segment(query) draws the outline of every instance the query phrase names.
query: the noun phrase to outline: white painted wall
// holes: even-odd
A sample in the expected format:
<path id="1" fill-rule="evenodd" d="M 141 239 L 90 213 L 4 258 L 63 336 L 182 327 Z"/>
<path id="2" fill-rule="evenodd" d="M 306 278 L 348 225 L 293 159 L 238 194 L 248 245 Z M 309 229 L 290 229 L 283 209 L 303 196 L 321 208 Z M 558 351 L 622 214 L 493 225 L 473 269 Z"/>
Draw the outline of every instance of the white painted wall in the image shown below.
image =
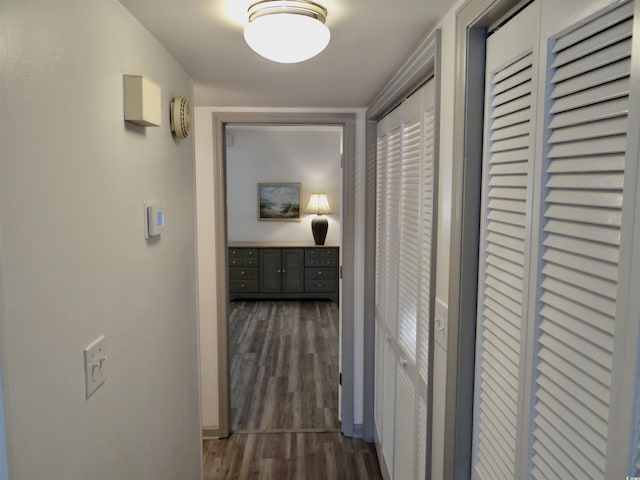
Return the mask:
<path id="1" fill-rule="evenodd" d="M 0 480 L 9 480 L 6 435 L 6 428 L 4 404 L 4 386 L 5 368 L 4 356 L 2 352 L 2 343 L 0 340 Z M 2 284 L 1 282 L 2 278 L 2 235 L 0 234 L 0 339 L 5 338 L 2 333 L 3 317 L 4 317 L 3 313 L 4 309 L 2 307 L 3 303 Z M 1 224 L 0 226 L 0 231 L 1 233 Z"/>
<path id="2" fill-rule="evenodd" d="M 8 480 L 8 461 L 7 454 L 6 431 L 5 413 L 4 390 L 4 382 L 6 371 L 2 343 L 4 336 L 2 330 L 4 323 L 4 304 L 2 284 L 2 260 L 3 256 L 2 249 L 2 223 L 0 218 L 0 480 Z M 1 183 L 1 175 L 0 180 Z"/>
<path id="3" fill-rule="evenodd" d="M 364 205 L 365 129 L 365 109 L 341 109 L 321 110 L 299 109 L 271 109 L 221 108 L 206 106 L 199 106 L 194 109 L 195 131 L 197 210 L 198 273 L 202 402 L 202 428 L 217 428 L 219 424 L 218 411 L 219 405 L 217 347 L 217 321 L 227 321 L 216 317 L 218 299 L 215 294 L 217 287 L 215 280 L 216 265 L 214 255 L 215 238 L 214 233 L 214 177 L 213 166 L 215 159 L 214 130 L 212 115 L 216 112 L 225 112 L 336 113 L 356 113 L 356 209 Z M 363 334 L 364 322 L 363 318 L 364 224 L 364 216 L 356 216 L 355 234 L 356 252 L 355 264 L 354 321 L 354 422 L 361 425 L 363 418 Z"/>
<path id="4" fill-rule="evenodd" d="M 341 128 L 328 126 L 227 126 L 228 137 L 227 152 L 227 203 L 228 241 L 233 242 L 289 242 L 293 241 L 312 242 L 311 221 L 315 216 L 303 213 L 310 195 L 315 192 L 327 193 L 332 213 L 326 216 L 329 222 L 326 243 L 340 243 L 341 179 Z M 282 182 L 302 182 L 302 193 L 301 206 L 302 218 L 300 222 L 266 221 L 257 221 L 257 183 L 278 183 Z"/>
<path id="5" fill-rule="evenodd" d="M 86 1 L 3 0 L 0 16 L 0 102 L 3 120 L 0 132 L 0 281 L 2 286 L 1 323 L 8 453 L 11 479 L 171 480 L 201 478 L 201 460 L 197 344 L 193 139 L 175 140 L 169 131 L 168 104 L 174 95 L 192 96 L 192 83 L 188 74 L 116 0 Z M 133 127 L 123 122 L 123 73 L 144 74 L 162 86 L 162 127 L 156 128 Z M 83 348 L 101 334 L 106 335 L 108 379 L 88 401 L 84 392 Z M 146 200 L 161 200 L 165 206 L 167 226 L 160 240 L 148 243 L 144 240 L 142 206 Z"/>

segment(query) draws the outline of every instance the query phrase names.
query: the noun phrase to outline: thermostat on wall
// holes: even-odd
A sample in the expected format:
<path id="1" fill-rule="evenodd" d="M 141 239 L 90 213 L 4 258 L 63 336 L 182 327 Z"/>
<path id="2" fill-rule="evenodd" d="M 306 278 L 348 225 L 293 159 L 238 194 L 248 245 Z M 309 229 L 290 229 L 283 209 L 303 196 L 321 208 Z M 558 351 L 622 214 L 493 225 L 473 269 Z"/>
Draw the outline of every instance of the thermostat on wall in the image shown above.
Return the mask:
<path id="1" fill-rule="evenodd" d="M 154 203 L 144 203 L 145 219 L 145 239 L 161 235 L 164 228 L 165 221 L 164 210 L 162 204 L 154 202 Z"/>

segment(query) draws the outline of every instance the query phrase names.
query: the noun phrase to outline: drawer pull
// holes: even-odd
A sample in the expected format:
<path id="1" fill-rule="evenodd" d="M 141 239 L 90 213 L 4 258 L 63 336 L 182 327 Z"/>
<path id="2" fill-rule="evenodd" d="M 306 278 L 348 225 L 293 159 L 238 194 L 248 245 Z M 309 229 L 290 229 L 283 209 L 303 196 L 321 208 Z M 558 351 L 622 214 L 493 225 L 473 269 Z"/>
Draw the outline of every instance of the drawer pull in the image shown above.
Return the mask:
<path id="1" fill-rule="evenodd" d="M 283 272 L 279 269 L 277 269 L 277 273 L 281 273 Z"/>
<path id="2" fill-rule="evenodd" d="M 323 274 L 323 273 L 321 270 L 317 272 L 318 277 L 319 276 L 322 276 Z"/>
<path id="3" fill-rule="evenodd" d="M 244 270 L 240 272 L 241 277 L 242 276 L 245 276 L 246 274 L 246 273 Z"/>
<path id="4" fill-rule="evenodd" d="M 323 286 L 323 284 L 322 283 L 318 283 L 317 286 L 318 288 L 322 288 Z"/>
<path id="5" fill-rule="evenodd" d="M 241 284 L 240 287 L 241 289 L 245 289 L 246 288 L 245 284 Z"/>
<path id="6" fill-rule="evenodd" d="M 249 250 L 247 254 L 250 256 L 254 255 L 253 254 L 253 251 L 251 250 Z"/>
<path id="7" fill-rule="evenodd" d="M 283 273 L 286 273 L 286 270 L 284 269 L 283 268 L 281 272 Z"/>
<path id="8" fill-rule="evenodd" d="M 309 255 L 315 255 L 315 251 L 314 250 L 310 250 L 309 252 L 308 250 Z"/>

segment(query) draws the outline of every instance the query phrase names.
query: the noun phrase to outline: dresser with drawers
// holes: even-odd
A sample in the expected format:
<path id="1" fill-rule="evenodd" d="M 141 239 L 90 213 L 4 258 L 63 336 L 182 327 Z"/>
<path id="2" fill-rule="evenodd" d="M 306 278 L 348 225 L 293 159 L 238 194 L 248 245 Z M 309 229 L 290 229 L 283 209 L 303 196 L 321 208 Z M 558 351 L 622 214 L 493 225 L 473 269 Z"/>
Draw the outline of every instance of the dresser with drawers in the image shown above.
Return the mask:
<path id="1" fill-rule="evenodd" d="M 228 250 L 229 280 L 229 297 L 231 301 L 239 299 L 327 299 L 338 302 L 339 298 L 339 247 L 331 245 L 321 246 L 298 244 L 265 244 L 231 243 Z"/>

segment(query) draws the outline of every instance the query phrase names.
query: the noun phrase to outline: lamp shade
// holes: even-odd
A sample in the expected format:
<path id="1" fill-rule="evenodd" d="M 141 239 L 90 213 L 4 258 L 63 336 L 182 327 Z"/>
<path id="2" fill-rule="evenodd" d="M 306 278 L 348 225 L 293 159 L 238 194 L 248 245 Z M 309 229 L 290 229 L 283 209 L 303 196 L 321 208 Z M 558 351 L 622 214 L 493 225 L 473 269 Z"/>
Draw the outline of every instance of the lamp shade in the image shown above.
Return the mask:
<path id="1" fill-rule="evenodd" d="M 249 20 L 244 30 L 244 38 L 248 45 L 258 54 L 272 61 L 283 63 L 297 63 L 313 57 L 322 51 L 328 45 L 330 38 L 330 33 L 325 24 L 326 10 L 321 6 L 310 1 L 302 0 L 265 0 L 253 4 L 248 10 Z"/>
<path id="2" fill-rule="evenodd" d="M 327 194 L 323 193 L 313 193 L 310 197 L 305 213 L 310 213 L 319 215 L 332 213 L 330 206 L 328 202 Z"/>

